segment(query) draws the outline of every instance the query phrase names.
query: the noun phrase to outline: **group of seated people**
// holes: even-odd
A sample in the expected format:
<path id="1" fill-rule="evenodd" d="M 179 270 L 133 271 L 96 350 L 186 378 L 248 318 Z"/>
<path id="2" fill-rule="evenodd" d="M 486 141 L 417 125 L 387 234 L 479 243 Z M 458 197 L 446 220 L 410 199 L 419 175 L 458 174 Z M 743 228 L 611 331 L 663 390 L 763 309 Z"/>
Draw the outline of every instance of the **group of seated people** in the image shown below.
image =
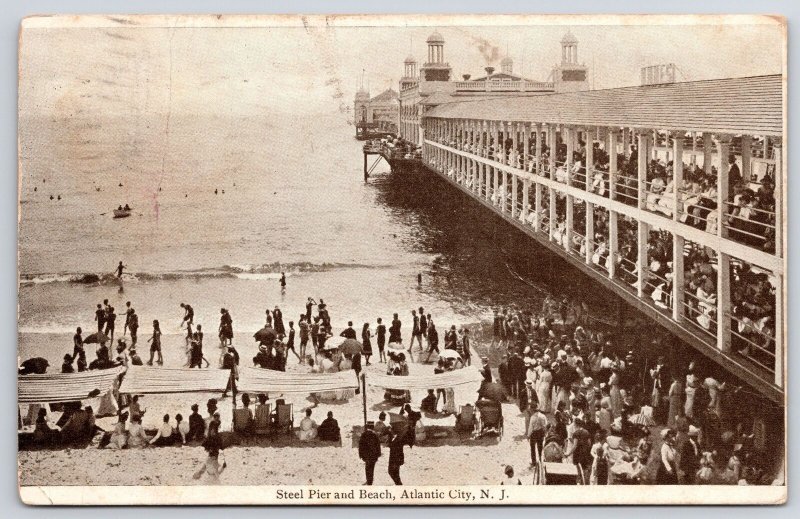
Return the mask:
<path id="1" fill-rule="evenodd" d="M 305 442 L 315 440 L 334 442 L 341 442 L 341 435 L 339 426 L 337 420 L 333 418 L 333 411 L 328 411 L 326 418 L 319 424 L 311 418 L 312 412 L 311 408 L 305 409 L 305 417 L 300 421 L 299 428 L 296 434 L 299 440 Z"/>
<path id="2" fill-rule="evenodd" d="M 186 421 L 180 412 L 174 416 L 174 423 L 169 414 L 165 414 L 154 434 L 149 434 L 141 423 L 146 410 L 140 405 L 138 395 L 134 395 L 127 411 L 119 412 L 118 421 L 111 432 L 107 433 L 101 445 L 109 449 L 142 448 L 151 446 L 156 447 L 185 445 L 190 442 L 203 440 L 219 434 L 221 423 L 220 415 L 217 409 L 216 399 L 209 399 L 207 406 L 209 417 L 203 418 L 199 413 L 199 407 L 196 403 L 191 406 L 191 413 Z"/>
<path id="3" fill-rule="evenodd" d="M 70 402 L 60 405 L 63 413 L 54 425 L 49 421 L 47 409 L 39 405 L 30 405 L 27 419 L 21 422 L 30 424 L 35 419 L 35 425 L 32 438 L 35 444 L 50 446 L 80 442 L 91 440 L 97 431 L 94 412 L 91 406 L 82 407 L 80 402 Z"/>

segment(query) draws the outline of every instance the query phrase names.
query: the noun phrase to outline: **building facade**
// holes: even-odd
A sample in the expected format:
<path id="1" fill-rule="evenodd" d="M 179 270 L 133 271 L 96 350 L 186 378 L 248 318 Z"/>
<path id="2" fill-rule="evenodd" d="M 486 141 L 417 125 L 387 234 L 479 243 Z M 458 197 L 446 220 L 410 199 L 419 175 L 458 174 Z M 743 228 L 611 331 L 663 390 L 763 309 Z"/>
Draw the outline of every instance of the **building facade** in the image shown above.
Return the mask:
<path id="1" fill-rule="evenodd" d="M 444 58 L 444 38 L 436 31 L 427 40 L 427 60 L 417 73 L 417 60 L 411 55 L 404 61 L 404 73 L 400 81 L 400 107 L 399 130 L 400 136 L 421 146 L 424 142 L 422 120 L 426 112 L 440 105 L 470 98 L 533 96 L 561 92 L 589 90 L 588 68 L 578 62 L 578 41 L 569 31 L 561 41 L 562 55 L 561 63 L 555 66 L 551 74 L 553 81 L 535 81 L 514 73 L 512 59 L 507 56 L 501 61 L 499 73 L 494 67 L 488 66 L 484 69 L 485 75 L 475 78 L 468 74 L 463 75 L 460 81 L 452 79 L 452 69 Z"/>

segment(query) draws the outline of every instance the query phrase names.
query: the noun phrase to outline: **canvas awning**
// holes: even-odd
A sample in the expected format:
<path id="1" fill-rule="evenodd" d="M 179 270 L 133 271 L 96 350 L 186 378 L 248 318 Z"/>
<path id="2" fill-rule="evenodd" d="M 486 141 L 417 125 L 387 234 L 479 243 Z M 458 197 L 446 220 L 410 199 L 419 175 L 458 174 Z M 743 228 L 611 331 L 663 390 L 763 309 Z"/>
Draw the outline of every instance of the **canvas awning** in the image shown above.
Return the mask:
<path id="1" fill-rule="evenodd" d="M 371 386 L 380 387 L 387 389 L 408 390 L 424 390 L 451 387 L 468 384 L 475 384 L 479 383 L 484 379 L 481 373 L 476 367 L 468 366 L 463 368 L 439 374 L 399 376 L 393 376 L 382 374 L 371 374 L 366 377 L 366 383 Z"/>
<path id="2" fill-rule="evenodd" d="M 241 369 L 236 391 L 242 393 L 308 393 L 357 388 L 358 382 L 355 372 L 350 370 L 333 373 L 309 373 L 305 374 L 291 373 L 259 368 L 249 367 Z"/>
<path id="3" fill-rule="evenodd" d="M 36 403 L 56 403 L 78 401 L 99 397 L 111 390 L 118 376 L 125 370 L 124 365 L 114 368 L 102 370 L 93 370 L 75 373 L 61 373 L 22 375 L 18 376 L 18 402 L 27 404 Z"/>
<path id="4" fill-rule="evenodd" d="M 123 379 L 120 389 L 120 393 L 136 394 L 186 393 L 191 392 L 221 392 L 226 388 L 230 375 L 230 370 L 220 369 L 205 369 L 171 368 L 140 366 L 131 366 Z"/>

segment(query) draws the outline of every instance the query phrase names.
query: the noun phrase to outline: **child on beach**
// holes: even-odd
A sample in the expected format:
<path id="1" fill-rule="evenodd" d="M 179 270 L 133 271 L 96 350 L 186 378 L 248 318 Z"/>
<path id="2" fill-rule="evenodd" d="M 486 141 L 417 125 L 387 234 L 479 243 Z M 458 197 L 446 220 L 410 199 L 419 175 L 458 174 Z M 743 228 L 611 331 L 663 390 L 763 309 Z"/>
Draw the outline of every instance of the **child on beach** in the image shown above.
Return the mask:
<path id="1" fill-rule="evenodd" d="M 151 343 L 150 352 L 150 358 L 148 362 L 148 367 L 153 365 L 154 356 L 157 351 L 158 355 L 158 364 L 163 366 L 163 360 L 161 348 L 161 332 L 159 322 L 158 320 L 153 320 L 153 332 L 151 338 L 147 341 Z"/>
<path id="2" fill-rule="evenodd" d="M 193 478 L 196 480 L 201 478 L 204 474 L 207 476 L 206 483 L 217 484 L 220 482 L 219 477 L 226 468 L 227 466 L 223 456 L 221 464 L 220 461 L 220 451 L 217 445 L 210 443 L 206 446 L 206 450 L 208 453 L 208 457 L 201 465 L 199 469 L 193 474 Z"/>

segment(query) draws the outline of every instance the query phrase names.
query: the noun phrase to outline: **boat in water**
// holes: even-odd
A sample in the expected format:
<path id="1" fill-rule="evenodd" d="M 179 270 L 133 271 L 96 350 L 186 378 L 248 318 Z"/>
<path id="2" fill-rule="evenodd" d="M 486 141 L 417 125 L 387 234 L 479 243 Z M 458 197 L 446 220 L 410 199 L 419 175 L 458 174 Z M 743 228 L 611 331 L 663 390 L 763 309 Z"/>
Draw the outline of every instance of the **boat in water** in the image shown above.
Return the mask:
<path id="1" fill-rule="evenodd" d="M 113 213 L 113 218 L 125 218 L 130 216 L 132 212 L 132 210 L 127 204 L 124 208 L 120 207 L 119 208 L 114 210 Z"/>

